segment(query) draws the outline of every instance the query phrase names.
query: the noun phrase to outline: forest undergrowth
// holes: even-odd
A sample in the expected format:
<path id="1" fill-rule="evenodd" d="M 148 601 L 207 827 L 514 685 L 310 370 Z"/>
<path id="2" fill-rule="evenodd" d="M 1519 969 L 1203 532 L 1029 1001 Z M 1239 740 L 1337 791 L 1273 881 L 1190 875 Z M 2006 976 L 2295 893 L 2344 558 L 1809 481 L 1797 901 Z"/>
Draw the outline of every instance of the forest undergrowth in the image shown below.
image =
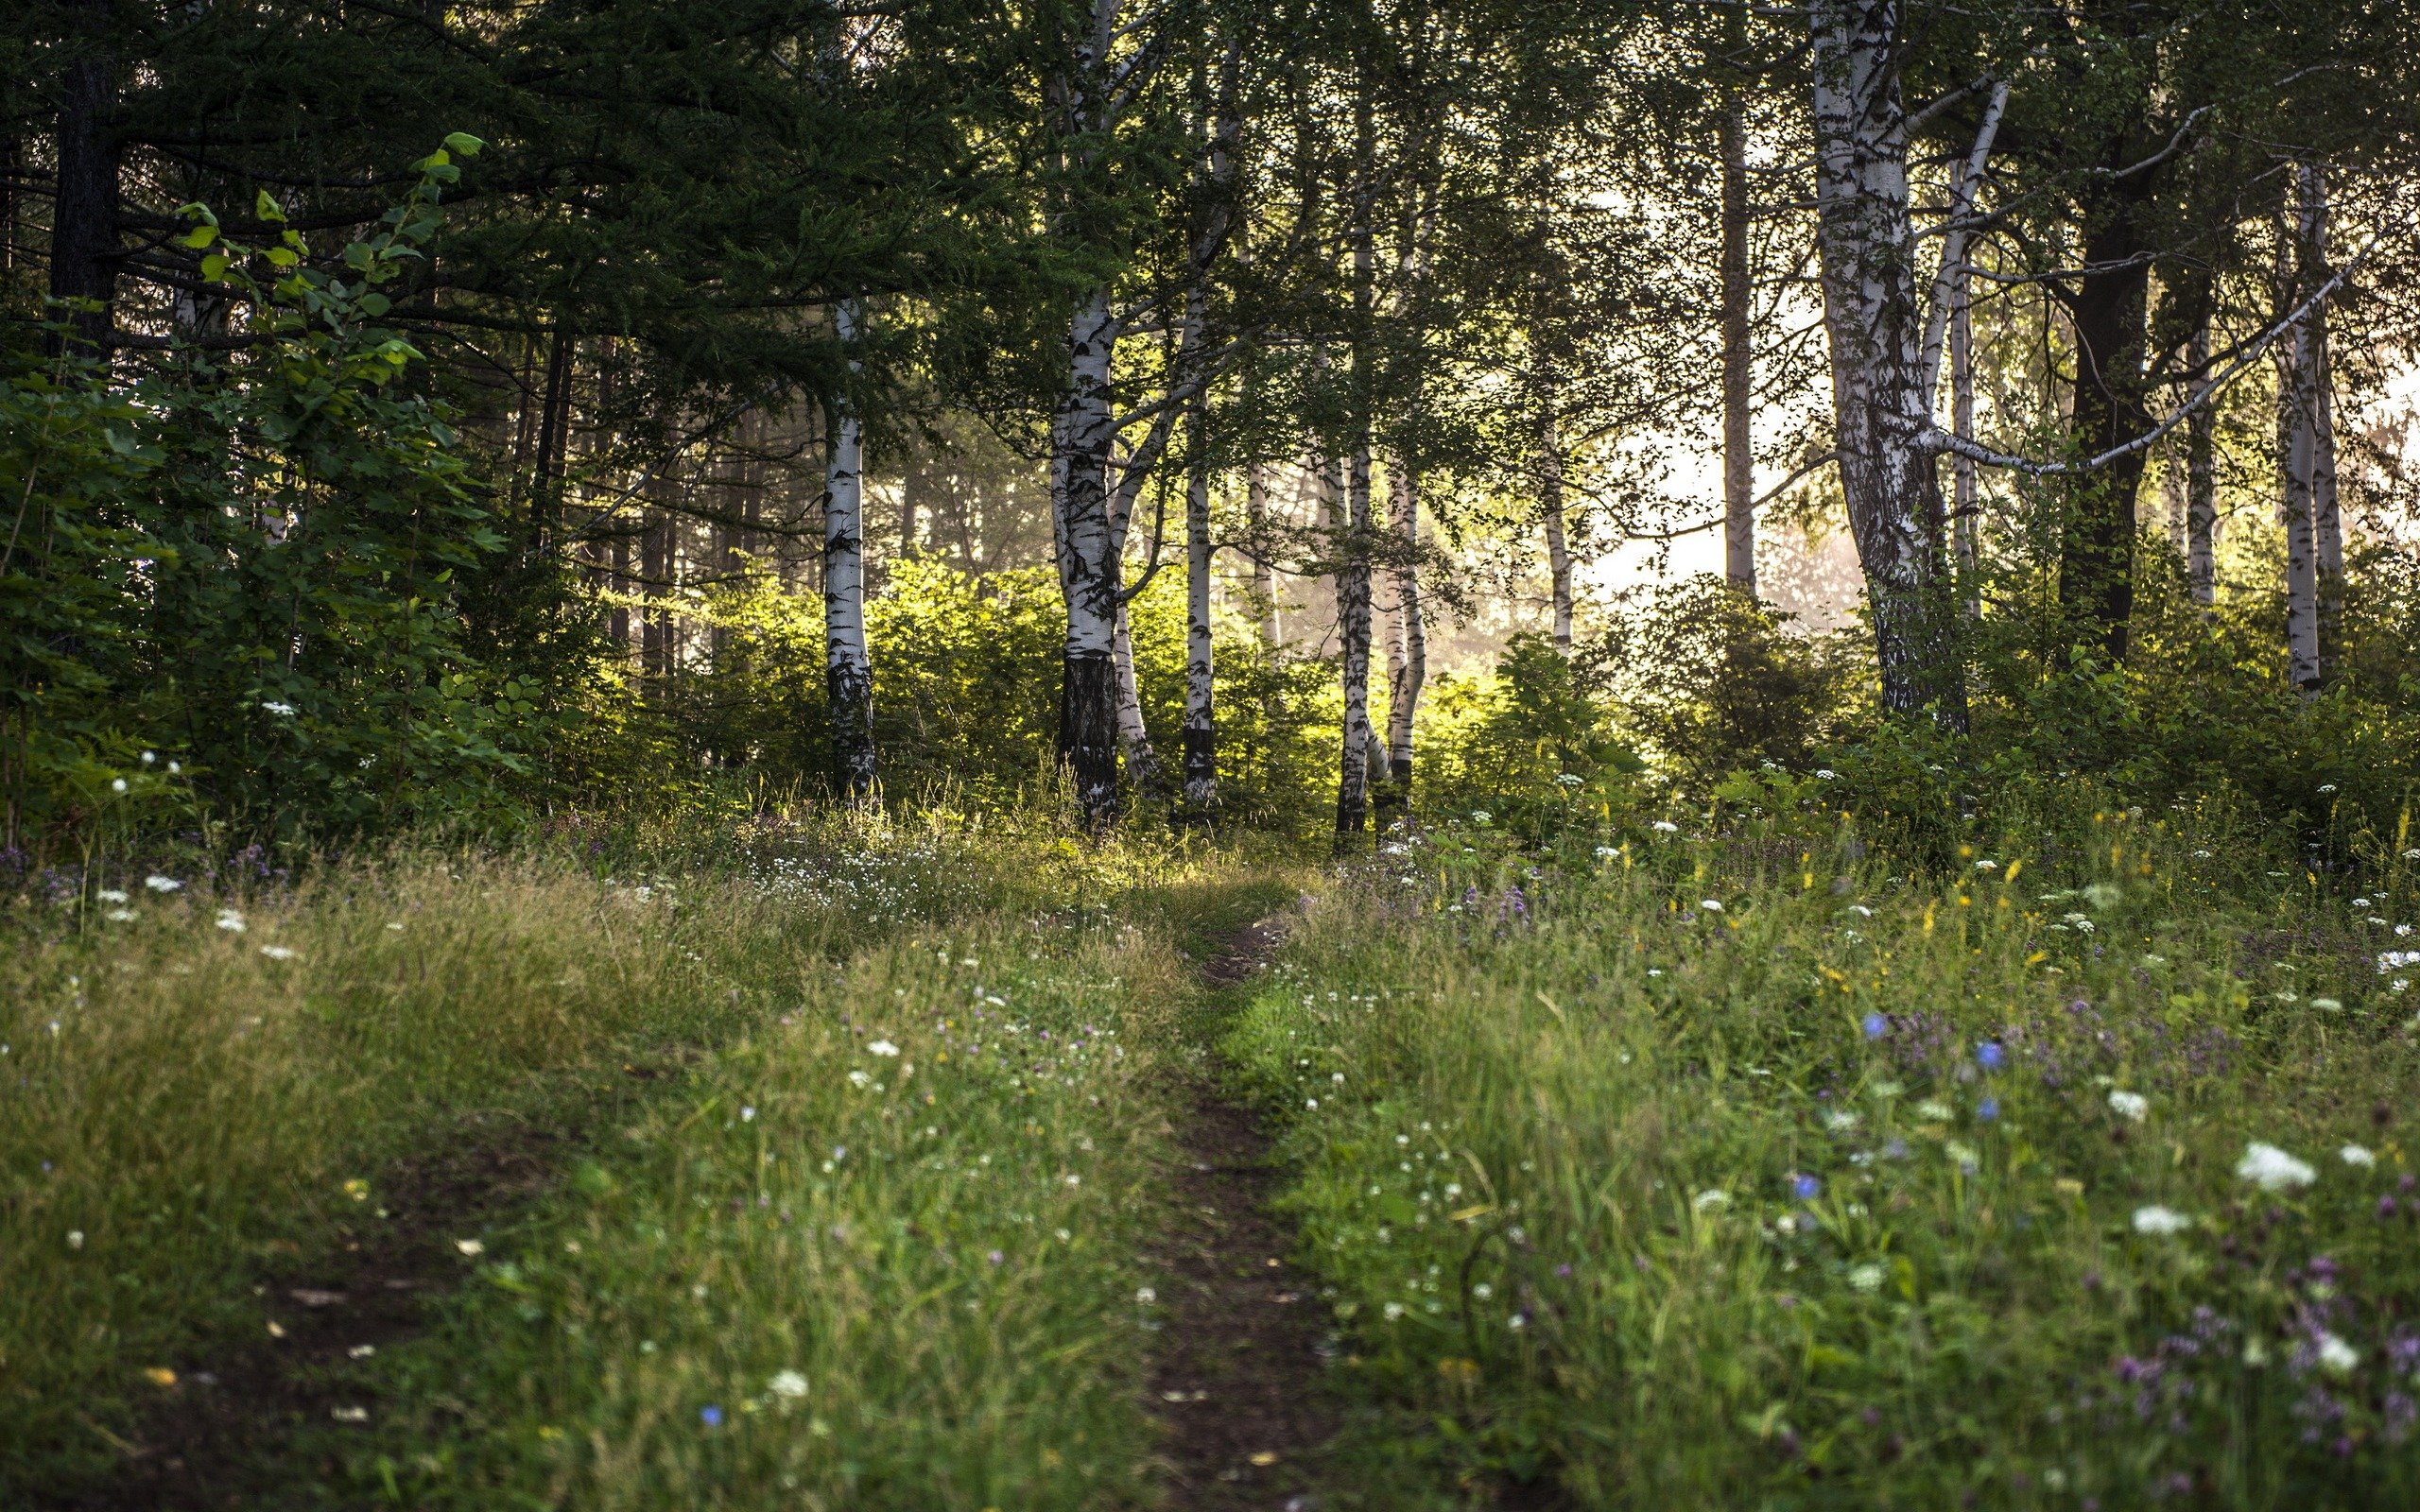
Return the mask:
<path id="1" fill-rule="evenodd" d="M 1928 860 L 1862 835 L 1804 783 L 1772 778 L 1754 799 L 1541 834 L 1474 813 L 1392 833 L 1376 857 L 1320 870 L 1251 847 L 1125 834 L 1089 845 L 1039 819 L 836 817 L 539 843 L 507 854 L 409 844 L 280 879 L 137 867 L 112 887 L 19 910 L 0 1020 L 10 1093 L 0 1108 L 0 1486 L 9 1505 L 1096 1508 L 1191 1505 L 1868 1507 L 2383 1506 L 2420 1487 L 2420 1270 L 2411 1127 L 2420 845 L 2360 842 L 2325 868 L 2194 806 L 2046 819 Z M 1238 1101 L 1276 1136 L 1272 1194 Z"/>

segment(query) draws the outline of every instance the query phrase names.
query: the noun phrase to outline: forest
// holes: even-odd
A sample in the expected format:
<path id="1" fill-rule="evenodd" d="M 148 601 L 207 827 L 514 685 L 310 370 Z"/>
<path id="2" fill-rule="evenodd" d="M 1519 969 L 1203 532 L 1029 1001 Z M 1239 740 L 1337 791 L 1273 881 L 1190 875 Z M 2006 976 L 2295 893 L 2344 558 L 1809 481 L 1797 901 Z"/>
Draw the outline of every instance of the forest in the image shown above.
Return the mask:
<path id="1" fill-rule="evenodd" d="M 0 1507 L 1233 1510 L 2377 1508 L 2420 1491 L 2420 33 L 2397 0 L 722 0 L 28 1 L 0 31 Z"/>

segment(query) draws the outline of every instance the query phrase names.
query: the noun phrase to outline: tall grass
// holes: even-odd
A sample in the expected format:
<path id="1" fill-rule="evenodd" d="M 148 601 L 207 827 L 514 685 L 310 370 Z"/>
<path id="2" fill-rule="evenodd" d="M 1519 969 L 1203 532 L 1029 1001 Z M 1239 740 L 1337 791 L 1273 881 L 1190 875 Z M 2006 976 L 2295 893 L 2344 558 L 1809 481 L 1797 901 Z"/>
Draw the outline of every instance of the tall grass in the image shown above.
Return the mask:
<path id="1" fill-rule="evenodd" d="M 1005 1010 L 925 995 L 970 992 L 975 972 L 901 942 L 956 929 L 976 959 L 1028 950 L 1063 963 L 984 979 L 998 996 L 1031 977 L 1035 1028 L 1120 1027 L 1130 980 L 1165 1001 L 1169 947 L 1103 935 L 1106 912 L 1148 882 L 1179 912 L 1223 892 L 1201 866 L 1068 844 L 1046 825 L 902 824 L 868 817 L 611 838 L 512 857 L 419 849 L 320 867 L 298 885 L 254 896 L 147 886 L 140 874 L 62 904 L 21 907 L 0 971 L 0 1503 L 95 1482 L 142 1435 L 147 1414 L 231 1348 L 256 1346 L 276 1315 L 260 1280 L 346 1243 L 375 1242 L 394 1186 L 431 1156 L 514 1145 L 528 1133 L 605 1144 L 613 1207 L 665 1180 L 664 1240 L 614 1227 L 634 1256 L 692 1240 L 689 1204 L 775 1138 L 798 1163 L 764 1169 L 821 1258 L 781 1266 L 783 1309 L 817 1297 L 812 1350 L 734 1339 L 733 1361 L 782 1354 L 789 1369 L 823 1370 L 824 1319 L 856 1316 L 829 1280 L 852 1270 L 836 1222 L 862 1244 L 890 1244 L 905 1224 L 934 1234 L 961 1189 L 1042 1240 L 1132 1179 L 1153 1127 L 1123 1062 L 1080 1094 L 1030 1071 L 998 1092 L 1000 1128 L 960 1111 L 931 1137 L 856 1106 L 846 1071 L 918 1068 L 885 1108 L 977 1075 L 925 1053 L 925 1017 L 891 1019 L 900 1061 L 868 1059 L 840 1020 L 905 1003 L 994 1015 Z M 1011 1352 L 961 1362 L 955 1392 L 995 1395 L 1010 1418 L 1052 1349 L 1097 1325 L 1020 1283 L 1038 1274 L 1110 1264 L 1095 1253 L 1119 1224 L 1092 1215 L 1078 1249 L 1002 1243 L 1001 1298 L 1040 1320 L 998 1330 Z M 909 1359 L 939 1360 L 942 1335 L 910 1338 L 902 1298 L 873 1285 L 854 1340 L 913 1376 Z M 696 1319 L 609 1368 L 617 1382 L 688 1378 Z M 932 1192 L 901 1180 L 914 1160 L 995 1140 L 994 1164 Z M 851 1144 L 851 1195 L 814 1193 L 804 1148 Z M 1050 1171 L 1101 1183 L 1028 1192 L 1004 1178 L 1063 1159 L 1078 1138 L 1100 1154 Z M 717 1308 L 742 1256 L 716 1252 L 694 1263 Z M 938 1400 L 928 1434 L 973 1433 L 971 1408 Z M 584 1496 L 598 1505 L 625 1497 L 619 1472 L 596 1467 Z M 723 1129 L 737 1076 L 763 1115 Z M 1012 1131 L 1027 1108 L 1049 1108 L 1047 1140 Z M 1112 1457 L 1125 1476 L 1142 1451 L 1121 1437 Z M 465 1451 L 479 1465 L 519 1464 L 487 1447 Z M 390 1463 L 421 1463 L 389 1437 Z M 1112 1313 L 1130 1329 L 1131 1295 Z"/>
<path id="2" fill-rule="evenodd" d="M 2416 971 L 2391 964 L 2420 918 L 2420 867 L 2389 853 L 2351 902 L 2299 868 L 2205 846 L 2169 824 L 2102 814 L 2081 843 L 1962 857 L 1948 876 L 1893 876 L 1814 819 L 1640 832 L 1599 849 L 1542 856 L 1466 826 L 1397 850 L 1376 873 L 1324 904 L 1233 1040 L 1262 1094 L 1290 1120 L 1306 1246 L 1372 1379 L 1401 1401 L 1426 1452 L 1466 1471 L 1556 1480 L 1586 1506 L 2388 1506 L 2419 1495 L 2420 1251 L 2412 1163 Z"/>

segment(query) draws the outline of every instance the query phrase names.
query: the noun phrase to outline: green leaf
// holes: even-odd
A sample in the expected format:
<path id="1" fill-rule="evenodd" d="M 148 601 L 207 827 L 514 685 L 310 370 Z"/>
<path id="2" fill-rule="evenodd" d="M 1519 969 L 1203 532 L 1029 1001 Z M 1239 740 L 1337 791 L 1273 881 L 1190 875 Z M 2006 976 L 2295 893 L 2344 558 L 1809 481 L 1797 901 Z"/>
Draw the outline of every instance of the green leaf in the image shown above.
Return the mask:
<path id="1" fill-rule="evenodd" d="M 283 223 L 286 218 L 285 213 L 274 198 L 264 189 L 256 194 L 255 214 L 257 218 L 269 223 Z"/>
<path id="2" fill-rule="evenodd" d="M 194 228 L 179 240 L 180 245 L 196 249 L 207 248 L 216 241 L 219 235 L 218 228 L 214 225 L 204 224 Z"/>
<path id="3" fill-rule="evenodd" d="M 263 255 L 273 267 L 287 268 L 297 266 L 300 261 L 298 254 L 290 249 L 283 247 L 274 247 L 265 249 Z"/>
<path id="4" fill-rule="evenodd" d="M 385 295 L 373 291 L 363 294 L 357 301 L 357 306 L 364 315 L 372 318 L 383 317 L 391 309 L 391 301 Z"/>
<path id="5" fill-rule="evenodd" d="M 443 140 L 443 147 L 464 158 L 475 157 L 487 145 L 483 140 L 469 133 L 457 131 L 448 134 Z"/>
<path id="6" fill-rule="evenodd" d="M 229 266 L 229 259 L 221 253 L 212 253 L 201 259 L 200 273 L 204 282 L 215 282 L 224 277 Z"/>

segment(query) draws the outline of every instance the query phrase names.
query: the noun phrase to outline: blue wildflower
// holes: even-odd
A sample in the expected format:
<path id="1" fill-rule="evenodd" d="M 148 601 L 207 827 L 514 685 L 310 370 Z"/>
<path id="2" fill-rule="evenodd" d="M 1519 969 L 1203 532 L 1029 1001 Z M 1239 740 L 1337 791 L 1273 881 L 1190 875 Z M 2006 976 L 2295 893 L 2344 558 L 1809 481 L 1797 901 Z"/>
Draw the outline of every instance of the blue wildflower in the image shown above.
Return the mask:
<path id="1" fill-rule="evenodd" d="M 1812 1200 L 1821 1191 L 1821 1181 L 1811 1175 L 1799 1174 L 1792 1177 L 1791 1184 L 1793 1194 L 1801 1200 Z"/>
<path id="2" fill-rule="evenodd" d="M 1979 1121 L 1989 1122 L 1996 1120 L 1999 1113 L 1999 1106 L 1996 1098 L 1987 1096 L 1979 1103 L 1976 1109 L 1976 1115 Z"/>
<path id="3" fill-rule="evenodd" d="M 720 1427 L 723 1420 L 723 1410 L 718 1406 L 710 1404 L 700 1408 L 700 1415 L 701 1421 L 706 1428 L 713 1429 Z"/>
<path id="4" fill-rule="evenodd" d="M 1878 1012 L 1870 1012 L 1863 1018 L 1861 1025 L 1864 1036 L 1870 1040 L 1879 1039 L 1887 1033 L 1889 1025 L 1886 1017 Z"/>
<path id="5" fill-rule="evenodd" d="M 1975 1054 L 1979 1065 L 1986 1072 L 1998 1070 L 2005 1064 L 2006 1054 L 2001 1045 L 1995 1041 L 1983 1041 L 1977 1045 Z"/>

